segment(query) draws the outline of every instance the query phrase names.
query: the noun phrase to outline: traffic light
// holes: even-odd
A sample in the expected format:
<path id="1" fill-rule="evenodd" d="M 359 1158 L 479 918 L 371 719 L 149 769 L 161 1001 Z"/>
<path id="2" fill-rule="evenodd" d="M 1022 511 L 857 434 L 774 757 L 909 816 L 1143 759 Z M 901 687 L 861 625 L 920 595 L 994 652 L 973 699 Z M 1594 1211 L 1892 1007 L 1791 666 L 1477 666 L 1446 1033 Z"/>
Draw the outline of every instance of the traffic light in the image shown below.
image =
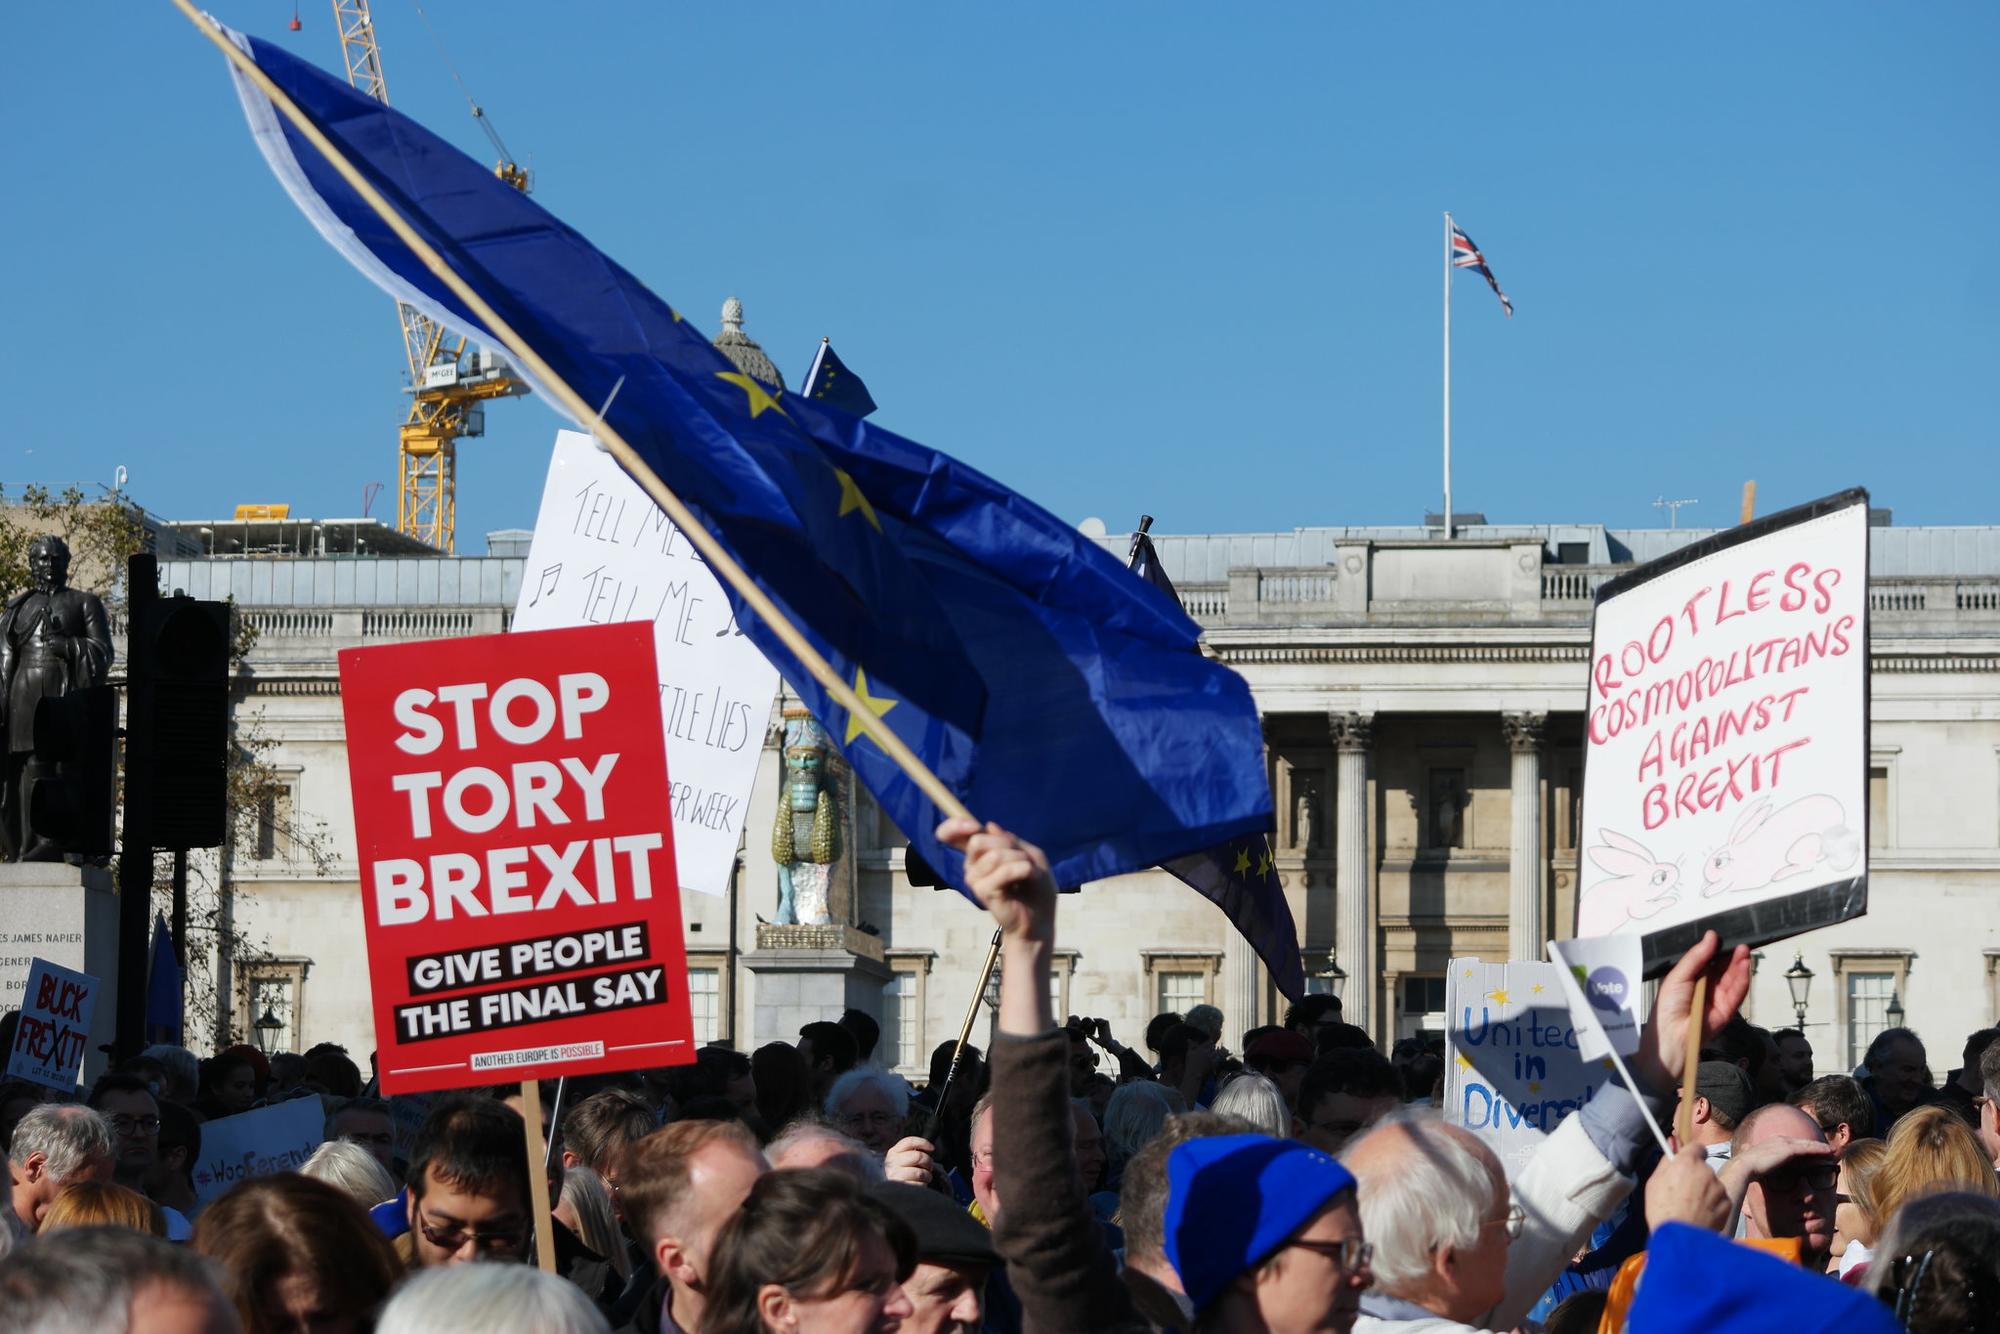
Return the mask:
<path id="1" fill-rule="evenodd" d="M 61 850 L 89 858 L 107 856 L 113 849 L 113 818 L 116 801 L 117 704 L 115 688 L 101 684 L 38 700 L 34 721 L 34 754 L 40 771 L 27 791 L 29 828 L 34 838 L 48 841 Z"/>
<path id="2" fill-rule="evenodd" d="M 128 735 L 147 737 L 151 743 L 128 746 L 150 770 L 150 843 L 157 848 L 183 849 L 221 846 L 225 839 L 228 732 L 229 610 L 225 603 L 178 596 L 147 599 L 138 606 L 128 644 Z"/>

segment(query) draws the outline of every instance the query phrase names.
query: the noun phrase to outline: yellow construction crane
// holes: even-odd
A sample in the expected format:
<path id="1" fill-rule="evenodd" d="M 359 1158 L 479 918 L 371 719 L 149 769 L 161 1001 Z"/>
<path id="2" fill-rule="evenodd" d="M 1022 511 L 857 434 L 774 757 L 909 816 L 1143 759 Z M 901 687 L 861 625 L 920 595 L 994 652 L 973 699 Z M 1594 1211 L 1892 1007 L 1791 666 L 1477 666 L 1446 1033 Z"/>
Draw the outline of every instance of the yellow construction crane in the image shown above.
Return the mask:
<path id="1" fill-rule="evenodd" d="M 468 358 L 464 335 L 452 335 L 411 306 L 397 304 L 408 364 L 411 406 L 400 432 L 398 506 L 398 530 L 450 554 L 455 549 L 455 465 L 458 440 L 483 435 L 485 400 L 527 393 L 528 389 L 498 356 L 483 350 Z M 368 0 L 332 0 L 349 83 L 368 96 L 389 103 Z M 476 102 L 471 109 L 500 155 L 495 174 L 524 193 L 529 189 L 529 176 L 510 156 Z"/>

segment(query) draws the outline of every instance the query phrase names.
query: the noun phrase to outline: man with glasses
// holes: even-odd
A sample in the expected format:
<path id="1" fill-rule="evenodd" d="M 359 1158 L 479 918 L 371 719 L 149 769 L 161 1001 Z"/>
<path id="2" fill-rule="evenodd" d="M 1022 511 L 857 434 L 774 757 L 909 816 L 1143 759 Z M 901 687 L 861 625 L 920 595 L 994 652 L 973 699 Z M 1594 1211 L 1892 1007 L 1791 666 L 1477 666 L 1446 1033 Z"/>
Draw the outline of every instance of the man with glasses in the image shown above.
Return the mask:
<path id="1" fill-rule="evenodd" d="M 1818 1123 L 1798 1108 L 1776 1103 L 1752 1112 L 1738 1127 L 1733 1143 L 1731 1161 L 1718 1178 L 1742 1214 L 1738 1234 L 1750 1239 L 1796 1239 L 1800 1244 L 1804 1266 L 1815 1273 L 1825 1271 L 1832 1241 L 1839 1164 Z"/>
<path id="2" fill-rule="evenodd" d="M 144 1194 L 159 1160 L 160 1109 L 148 1083 L 134 1074 L 109 1073 L 100 1078 L 90 1094 L 88 1105 L 99 1112 L 111 1127 L 114 1145 L 113 1174 L 116 1184 Z M 157 1200 L 165 1217 L 168 1241 L 186 1241 L 193 1233 L 185 1215 Z"/>
<path id="3" fill-rule="evenodd" d="M 409 1231 L 394 1240 L 399 1253 L 412 1266 L 438 1266 L 478 1260 L 519 1261 L 525 1257 L 532 1214 L 529 1185 L 525 1174 L 524 1133 L 520 1116 L 505 1105 L 485 1096 L 459 1094 L 439 1099 L 428 1115 L 413 1146 L 405 1203 Z"/>
<path id="4" fill-rule="evenodd" d="M 2000 1169 L 2000 1041 L 1988 1047 L 1980 1059 L 1979 1068 L 1982 1090 L 1974 1105 L 1977 1120 L 1977 1134 L 1984 1151 L 1995 1164 L 1996 1169 Z"/>

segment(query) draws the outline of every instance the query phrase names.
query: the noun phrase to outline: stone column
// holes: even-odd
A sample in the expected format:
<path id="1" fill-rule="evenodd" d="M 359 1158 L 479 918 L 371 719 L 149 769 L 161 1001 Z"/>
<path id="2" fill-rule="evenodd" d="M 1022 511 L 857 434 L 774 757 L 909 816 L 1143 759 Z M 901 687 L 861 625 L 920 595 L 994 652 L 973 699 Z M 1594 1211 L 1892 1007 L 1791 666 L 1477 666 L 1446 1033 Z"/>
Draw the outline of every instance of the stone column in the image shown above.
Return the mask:
<path id="1" fill-rule="evenodd" d="M 1502 724 L 1511 754 L 1510 912 L 1509 951 L 1513 960 L 1541 959 L 1548 937 L 1544 911 L 1542 824 L 1540 801 L 1540 751 L 1547 715 L 1527 713 L 1503 713 Z"/>
<path id="2" fill-rule="evenodd" d="M 1371 910 L 1367 780 L 1368 754 L 1372 736 L 1373 715 L 1335 712 L 1328 719 L 1337 753 L 1335 795 L 1335 851 L 1336 931 L 1335 956 L 1348 978 L 1342 997 L 1345 1020 L 1373 1033 L 1374 1003 L 1378 983 L 1373 915 Z"/>

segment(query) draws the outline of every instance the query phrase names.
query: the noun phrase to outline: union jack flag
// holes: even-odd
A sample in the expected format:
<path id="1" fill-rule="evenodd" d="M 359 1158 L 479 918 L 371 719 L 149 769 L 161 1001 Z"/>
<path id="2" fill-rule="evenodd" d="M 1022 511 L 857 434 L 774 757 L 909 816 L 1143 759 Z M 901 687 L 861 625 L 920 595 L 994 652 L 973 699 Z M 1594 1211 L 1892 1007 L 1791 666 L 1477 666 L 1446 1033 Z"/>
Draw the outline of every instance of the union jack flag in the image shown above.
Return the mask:
<path id="1" fill-rule="evenodd" d="M 1471 268 L 1484 277 L 1500 301 L 1508 319 L 1513 315 L 1513 308 L 1510 300 L 1502 290 L 1482 254 L 1469 236 L 1453 221 L 1450 228 L 1453 268 Z"/>

